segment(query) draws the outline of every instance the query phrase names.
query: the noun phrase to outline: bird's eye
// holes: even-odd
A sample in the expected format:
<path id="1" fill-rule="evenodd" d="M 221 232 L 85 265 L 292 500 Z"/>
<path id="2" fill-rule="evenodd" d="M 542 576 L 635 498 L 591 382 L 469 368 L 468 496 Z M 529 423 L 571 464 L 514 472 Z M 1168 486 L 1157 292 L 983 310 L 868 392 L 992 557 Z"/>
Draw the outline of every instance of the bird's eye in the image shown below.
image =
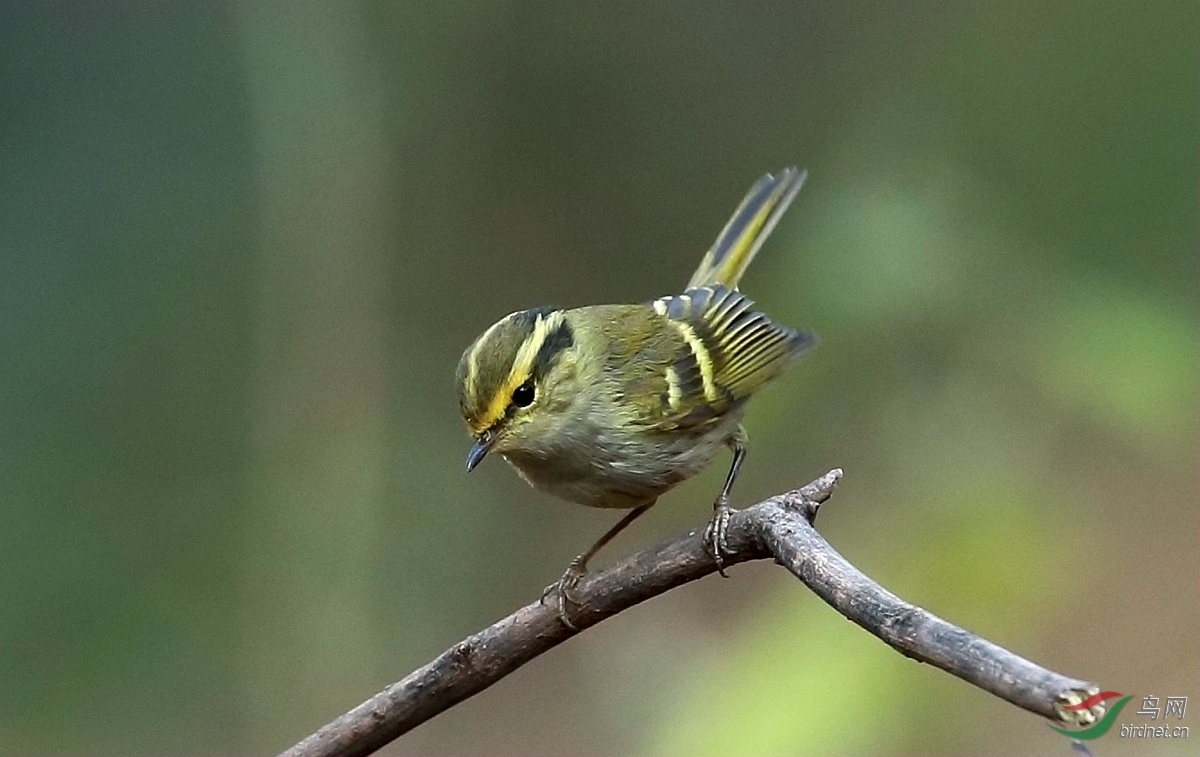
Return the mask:
<path id="1" fill-rule="evenodd" d="M 534 401 L 535 395 L 535 391 L 533 383 L 528 381 L 517 387 L 513 392 L 511 400 L 515 406 L 523 408 L 528 406 Z"/>

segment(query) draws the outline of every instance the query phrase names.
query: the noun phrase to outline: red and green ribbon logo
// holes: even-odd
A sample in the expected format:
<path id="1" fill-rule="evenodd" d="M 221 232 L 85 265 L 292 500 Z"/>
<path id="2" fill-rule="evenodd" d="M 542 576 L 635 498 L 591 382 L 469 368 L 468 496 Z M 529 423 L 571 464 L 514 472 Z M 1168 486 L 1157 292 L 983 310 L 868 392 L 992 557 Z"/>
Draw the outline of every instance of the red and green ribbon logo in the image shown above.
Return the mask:
<path id="1" fill-rule="evenodd" d="M 1087 740 L 1098 738 L 1106 733 L 1111 727 L 1116 717 L 1132 695 L 1123 696 L 1117 691 L 1103 691 L 1089 697 L 1085 700 L 1075 705 L 1064 705 L 1064 709 L 1078 711 L 1088 709 L 1103 701 L 1116 697 L 1120 697 L 1108 710 L 1100 720 L 1086 728 L 1075 730 L 1064 729 L 1048 724 L 1054 730 L 1071 738 Z"/>

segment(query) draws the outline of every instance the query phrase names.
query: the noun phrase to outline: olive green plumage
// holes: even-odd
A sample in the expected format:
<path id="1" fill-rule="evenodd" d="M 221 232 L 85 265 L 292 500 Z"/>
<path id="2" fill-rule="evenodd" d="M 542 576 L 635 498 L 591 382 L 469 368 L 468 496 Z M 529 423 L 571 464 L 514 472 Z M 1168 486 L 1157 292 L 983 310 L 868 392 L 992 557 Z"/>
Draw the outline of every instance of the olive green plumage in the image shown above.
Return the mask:
<path id="1" fill-rule="evenodd" d="M 714 556 L 720 567 L 729 491 L 745 451 L 745 435 L 739 424 L 745 401 L 816 340 L 813 334 L 773 323 L 735 288 L 741 276 L 803 183 L 806 175 L 791 167 L 756 182 L 708 252 L 683 293 L 640 304 L 590 306 L 565 310 L 542 308 L 511 313 L 484 332 L 463 354 L 457 375 L 460 410 L 476 440 L 467 461 L 470 471 L 492 450 L 505 457 L 532 486 L 568 500 L 595 507 L 636 508 L 574 563 L 557 585 L 560 617 L 570 626 L 565 604 L 589 557 L 663 493 L 705 467 L 723 446 L 734 450 L 734 462 L 716 507 L 709 535 Z"/>

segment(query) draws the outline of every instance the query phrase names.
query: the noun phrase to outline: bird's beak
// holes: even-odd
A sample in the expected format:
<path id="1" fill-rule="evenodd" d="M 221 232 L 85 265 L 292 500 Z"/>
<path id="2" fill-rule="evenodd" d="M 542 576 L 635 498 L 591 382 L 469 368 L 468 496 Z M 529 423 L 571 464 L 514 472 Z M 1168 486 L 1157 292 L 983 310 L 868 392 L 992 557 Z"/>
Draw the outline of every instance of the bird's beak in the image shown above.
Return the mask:
<path id="1" fill-rule="evenodd" d="M 489 429 L 478 435 L 469 452 L 466 461 L 466 468 L 468 472 L 472 471 L 484 458 L 498 438 L 499 434 L 493 430 Z"/>

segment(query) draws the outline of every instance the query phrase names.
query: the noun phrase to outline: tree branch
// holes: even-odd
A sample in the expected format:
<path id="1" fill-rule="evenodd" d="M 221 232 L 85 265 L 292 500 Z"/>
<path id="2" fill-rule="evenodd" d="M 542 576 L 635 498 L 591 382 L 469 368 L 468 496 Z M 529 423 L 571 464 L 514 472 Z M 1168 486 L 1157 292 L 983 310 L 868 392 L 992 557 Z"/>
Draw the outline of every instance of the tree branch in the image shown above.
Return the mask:
<path id="1" fill-rule="evenodd" d="M 830 497 L 842 473 L 838 468 L 800 489 L 779 495 L 733 514 L 728 525 L 729 565 L 755 559 L 774 558 L 835 609 L 906 656 L 933 665 L 1033 713 L 1073 725 L 1088 725 L 1103 714 L 1103 705 L 1077 711 L 1063 709 L 1101 691 L 1096 685 L 1047 670 L 893 595 L 851 565 L 813 527 L 818 507 Z M 283 753 L 287 757 L 347 757 L 371 753 L 430 718 L 490 686 L 525 663 L 575 635 L 557 619 L 553 605 L 534 602 L 455 645 L 430 662 L 343 715 Z M 717 570 L 703 543 L 703 531 L 698 529 L 624 558 L 608 568 L 584 577 L 577 588 L 585 603 L 572 617 L 580 632 L 636 604 Z"/>

